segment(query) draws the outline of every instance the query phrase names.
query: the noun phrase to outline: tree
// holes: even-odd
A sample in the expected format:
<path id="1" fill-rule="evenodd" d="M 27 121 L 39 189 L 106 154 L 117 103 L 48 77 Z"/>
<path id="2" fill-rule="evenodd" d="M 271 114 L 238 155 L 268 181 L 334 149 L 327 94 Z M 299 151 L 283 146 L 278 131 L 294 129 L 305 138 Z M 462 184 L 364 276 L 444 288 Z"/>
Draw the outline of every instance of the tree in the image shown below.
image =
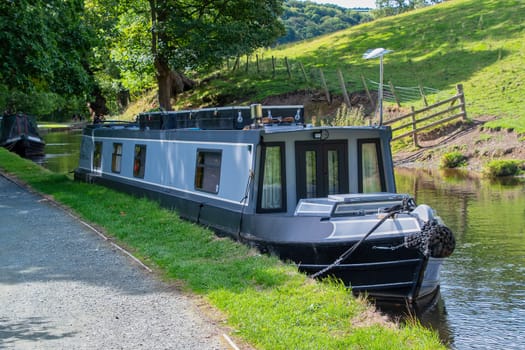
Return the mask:
<path id="1" fill-rule="evenodd" d="M 0 1 L 0 60 L 2 67 L 0 71 L 0 82 L 2 94 L 3 107 L 38 114 L 47 114 L 71 105 L 73 101 L 85 96 L 93 88 L 93 79 L 89 72 L 89 61 L 92 34 L 83 19 L 84 11 L 83 0 L 32 0 Z"/>
<path id="2" fill-rule="evenodd" d="M 371 16 L 367 13 L 358 12 L 335 5 L 327 4 L 319 4 L 309 1 L 285 0 L 284 3 L 282 19 L 286 30 L 286 35 L 281 37 L 277 41 L 278 45 L 306 39 L 344 29 L 371 20 Z"/>
<path id="3" fill-rule="evenodd" d="M 219 0 L 213 1 L 191 0 L 149 0 L 151 15 L 152 28 L 151 47 L 156 71 L 159 94 L 159 105 L 166 110 L 171 110 L 170 98 L 192 86 L 193 82 L 186 77 L 184 73 L 187 69 L 215 65 L 227 57 L 234 57 L 252 52 L 259 47 L 271 45 L 277 37 L 283 34 L 284 30 L 279 18 L 282 10 L 282 0 Z"/>
<path id="4" fill-rule="evenodd" d="M 413 10 L 419 8 L 436 4 L 441 2 L 444 0 L 376 0 L 376 4 L 377 10 L 374 12 L 376 16 L 381 17 L 394 15 L 405 12 Z"/>

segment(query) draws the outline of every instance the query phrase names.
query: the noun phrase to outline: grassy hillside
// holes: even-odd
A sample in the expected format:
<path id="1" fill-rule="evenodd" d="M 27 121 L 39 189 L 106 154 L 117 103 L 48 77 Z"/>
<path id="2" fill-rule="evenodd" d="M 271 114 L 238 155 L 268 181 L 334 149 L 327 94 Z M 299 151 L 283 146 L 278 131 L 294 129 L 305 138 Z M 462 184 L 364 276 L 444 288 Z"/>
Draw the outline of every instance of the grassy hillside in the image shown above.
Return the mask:
<path id="1" fill-rule="evenodd" d="M 232 72 L 232 65 L 221 72 L 221 79 L 213 79 L 178 102 L 179 108 L 189 103 L 219 104 L 261 101 L 264 97 L 304 89 L 320 88 L 319 68 L 323 68 L 330 90 L 334 93 L 340 92 L 336 69 L 342 69 L 349 91 L 362 90 L 361 75 L 379 82 L 379 60 L 365 60 L 361 57 L 367 49 L 381 47 L 395 51 L 384 57 L 384 82 L 392 81 L 395 86 L 410 87 L 424 85 L 453 95 L 457 83 L 464 84 L 468 112 L 471 117 L 482 115 L 495 115 L 504 119 L 505 123 L 525 132 L 525 123 L 520 121 L 525 115 L 520 103 L 525 93 L 525 69 L 523 65 L 525 58 L 525 2 L 521 0 L 451 0 L 439 5 L 361 25 L 315 39 L 258 53 L 259 57 L 259 72 L 256 71 L 253 57 L 246 73 L 244 57 L 237 72 Z M 289 61 L 293 78 L 288 77 L 284 62 L 285 56 Z M 273 78 L 271 56 L 276 57 L 277 69 Z M 405 101 L 404 106 L 420 104 L 416 95 L 414 101 Z M 300 62 L 304 67 L 309 82 L 303 78 Z"/>

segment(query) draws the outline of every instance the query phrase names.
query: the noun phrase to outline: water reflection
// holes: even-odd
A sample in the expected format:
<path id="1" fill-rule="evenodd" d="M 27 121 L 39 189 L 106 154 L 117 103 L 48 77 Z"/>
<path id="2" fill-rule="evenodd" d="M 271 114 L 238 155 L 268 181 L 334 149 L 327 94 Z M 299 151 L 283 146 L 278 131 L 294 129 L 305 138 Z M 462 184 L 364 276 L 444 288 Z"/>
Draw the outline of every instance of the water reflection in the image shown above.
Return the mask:
<path id="1" fill-rule="evenodd" d="M 61 173 L 68 173 L 73 171 L 78 165 L 81 137 L 81 131 L 68 131 L 66 132 L 50 132 L 43 135 L 43 137 L 46 143 L 45 150 L 45 156 L 35 161 L 54 172 Z"/>
<path id="2" fill-rule="evenodd" d="M 438 330 L 444 343 L 455 349 L 522 349 L 525 345 L 525 186 L 523 179 L 509 179 L 494 181 L 483 179 L 468 173 L 400 169 L 396 169 L 398 191 L 414 194 L 417 202 L 431 205 L 455 233 L 457 241 L 456 251 L 444 264 L 441 276 L 441 298 L 435 308 L 418 315 L 422 323 Z"/>

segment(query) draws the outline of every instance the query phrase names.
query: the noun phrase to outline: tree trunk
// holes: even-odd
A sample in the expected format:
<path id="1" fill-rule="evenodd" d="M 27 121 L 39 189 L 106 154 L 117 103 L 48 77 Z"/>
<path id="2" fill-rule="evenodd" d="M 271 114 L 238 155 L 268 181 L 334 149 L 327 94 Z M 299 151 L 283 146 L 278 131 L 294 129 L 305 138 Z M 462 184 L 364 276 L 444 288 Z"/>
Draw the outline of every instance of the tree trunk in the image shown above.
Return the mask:
<path id="1" fill-rule="evenodd" d="M 155 30 L 152 30 L 151 45 L 152 43 L 152 52 L 155 58 L 154 64 L 156 69 L 156 73 L 158 88 L 158 101 L 161 108 L 167 111 L 172 110 L 171 103 L 171 97 L 175 98 L 180 93 L 184 91 L 189 90 L 195 87 L 195 82 L 191 80 L 181 73 L 170 69 L 168 61 L 158 49 L 158 41 L 167 41 L 164 37 Z M 150 5 L 151 17 L 153 29 L 160 26 L 160 23 L 164 22 L 166 15 L 165 11 L 158 12 L 157 4 L 155 0 L 149 0 Z"/>
<path id="2" fill-rule="evenodd" d="M 155 61 L 155 65 L 157 73 L 158 94 L 158 98 L 159 106 L 164 110 L 168 111 L 172 110 L 171 105 L 172 79 L 168 65 L 161 59 L 157 57 Z"/>
<path id="3" fill-rule="evenodd" d="M 196 84 L 195 82 L 187 77 L 183 74 L 177 71 L 171 70 L 167 64 L 166 65 L 162 59 L 156 59 L 155 65 L 157 72 L 158 94 L 158 99 L 160 107 L 165 110 L 168 111 L 172 110 L 171 103 L 171 98 L 176 98 L 178 94 L 194 88 Z"/>

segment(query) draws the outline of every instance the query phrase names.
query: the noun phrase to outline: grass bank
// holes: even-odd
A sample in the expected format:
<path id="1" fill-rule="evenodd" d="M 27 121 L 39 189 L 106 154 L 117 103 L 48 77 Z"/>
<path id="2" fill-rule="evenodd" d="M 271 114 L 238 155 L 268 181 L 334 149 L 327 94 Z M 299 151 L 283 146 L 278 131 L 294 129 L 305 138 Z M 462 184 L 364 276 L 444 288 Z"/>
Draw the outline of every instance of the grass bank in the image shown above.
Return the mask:
<path id="1" fill-rule="evenodd" d="M 297 272 L 294 266 L 282 263 L 278 259 L 263 255 L 231 240 L 219 238 L 205 228 L 179 219 L 176 213 L 162 208 L 156 203 L 145 199 L 139 199 L 99 186 L 76 182 L 66 175 L 51 172 L 0 148 L 0 169 L 26 183 L 35 190 L 48 195 L 58 202 L 70 208 L 85 220 L 103 229 L 105 233 L 127 248 L 166 279 L 181 285 L 185 290 L 199 295 L 224 314 L 233 335 L 260 349 L 444 349 L 436 334 L 417 324 L 399 326 L 379 321 L 366 303 L 353 297 L 344 287 L 337 283 L 318 283 Z"/>

